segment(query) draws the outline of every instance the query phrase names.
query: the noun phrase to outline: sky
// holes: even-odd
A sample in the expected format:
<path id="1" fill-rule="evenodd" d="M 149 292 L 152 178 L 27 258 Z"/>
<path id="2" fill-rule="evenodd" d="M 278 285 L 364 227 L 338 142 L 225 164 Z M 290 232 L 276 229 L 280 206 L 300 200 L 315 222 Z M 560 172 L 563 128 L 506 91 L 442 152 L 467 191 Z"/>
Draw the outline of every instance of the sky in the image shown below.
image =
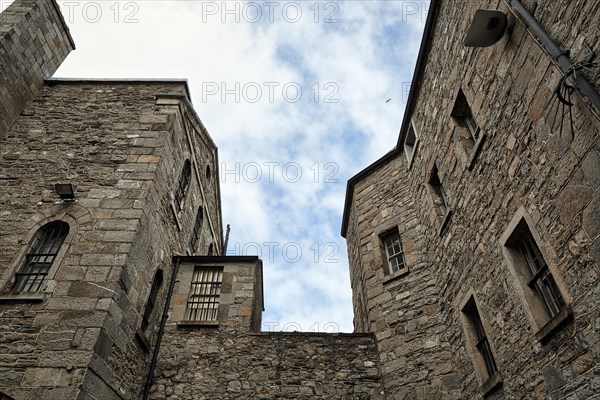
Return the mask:
<path id="1" fill-rule="evenodd" d="M 326 1 L 215 1 L 184 0 L 92 1 L 58 0 L 77 47 L 53 76 L 75 78 L 187 78 L 194 108 L 219 149 L 223 221 L 232 226 L 226 255 L 258 255 L 263 259 L 265 304 L 263 331 L 353 332 L 353 313 L 346 244 L 340 233 L 347 180 L 394 147 L 399 131 L 429 5 L 429 1 L 369 0 Z M 13 1 L 0 0 L 1 10 Z"/>

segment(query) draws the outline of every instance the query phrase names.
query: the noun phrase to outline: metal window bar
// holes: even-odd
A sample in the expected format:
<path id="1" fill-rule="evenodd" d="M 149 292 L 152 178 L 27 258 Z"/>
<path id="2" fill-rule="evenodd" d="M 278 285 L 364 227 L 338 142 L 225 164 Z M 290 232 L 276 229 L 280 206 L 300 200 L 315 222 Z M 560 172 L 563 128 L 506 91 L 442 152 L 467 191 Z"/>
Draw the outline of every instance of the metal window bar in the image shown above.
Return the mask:
<path id="1" fill-rule="evenodd" d="M 528 231 L 520 244 L 519 248 L 525 259 L 531 275 L 528 286 L 534 290 L 541 298 L 551 318 L 558 314 L 565 305 L 565 303 L 553 277 L 537 245 Z"/>
<path id="2" fill-rule="evenodd" d="M 489 377 L 491 377 L 494 373 L 498 371 L 489 342 L 485 333 L 480 316 L 475 304 L 473 302 L 467 311 L 475 328 L 476 338 L 476 348 L 484 360 L 485 366 Z"/>
<path id="3" fill-rule="evenodd" d="M 182 202 L 186 192 L 187 188 L 189 185 L 191 177 L 191 163 L 186 159 L 179 181 L 177 190 L 174 197 L 174 201 L 177 209 L 177 211 L 181 211 L 182 207 Z"/>
<path id="4" fill-rule="evenodd" d="M 384 243 L 388 260 L 388 264 L 390 271 L 390 273 L 394 273 L 404 268 L 405 266 L 405 261 L 403 256 L 402 245 L 400 237 L 398 233 L 393 233 L 385 238 Z"/>
<path id="5" fill-rule="evenodd" d="M 184 319 L 190 321 L 216 321 L 218 317 L 219 298 L 221 290 L 222 274 L 224 273 L 220 270 L 210 269 L 203 269 L 197 267 L 194 271 L 192 279 L 190 295 L 188 300 Z"/>
<path id="6" fill-rule="evenodd" d="M 51 223 L 41 228 L 37 243 L 33 246 L 32 251 L 26 255 L 26 261 L 24 266 L 19 272 L 15 273 L 15 283 L 12 289 L 13 292 L 32 292 L 39 291 L 45 278 L 47 275 L 68 233 L 68 224 L 61 222 Z"/>
<path id="7" fill-rule="evenodd" d="M 189 245 L 191 253 L 194 254 L 196 249 L 196 244 L 200 236 L 203 223 L 203 208 L 200 206 L 197 213 L 195 222 L 194 226 L 190 240 Z"/>
<path id="8" fill-rule="evenodd" d="M 470 109 L 468 109 L 464 119 L 464 121 L 471 134 L 473 141 L 477 141 L 479 137 L 480 129 L 472 115 Z"/>

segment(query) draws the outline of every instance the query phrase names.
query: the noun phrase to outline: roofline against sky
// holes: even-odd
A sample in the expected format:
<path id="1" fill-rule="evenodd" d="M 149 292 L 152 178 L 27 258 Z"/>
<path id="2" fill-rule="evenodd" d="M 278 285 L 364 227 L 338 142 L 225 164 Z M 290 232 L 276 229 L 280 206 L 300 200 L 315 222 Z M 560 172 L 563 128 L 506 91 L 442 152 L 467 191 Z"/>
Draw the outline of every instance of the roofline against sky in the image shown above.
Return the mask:
<path id="1" fill-rule="evenodd" d="M 59 17 L 59 19 L 64 30 L 71 45 L 73 50 L 77 49 L 76 48 L 75 43 L 71 34 L 68 26 L 60 9 L 60 7 L 57 2 L 57 0 L 51 0 L 52 4 L 54 7 Z"/>
<path id="2" fill-rule="evenodd" d="M 403 142 L 404 136 L 410 124 L 412 113 L 414 109 L 420 88 L 420 84 L 424 71 L 425 64 L 434 26 L 435 26 L 436 18 L 439 4 L 441 0 L 431 0 L 428 14 L 417 59 L 401 127 L 397 143 L 393 149 L 349 179 L 347 184 L 341 231 L 341 236 L 346 238 L 350 208 L 352 204 L 352 197 L 355 185 L 364 178 L 369 175 L 374 171 L 383 166 L 403 152 Z"/>
<path id="3" fill-rule="evenodd" d="M 140 84 L 144 85 L 153 84 L 163 84 L 184 85 L 187 97 L 191 101 L 191 93 L 189 89 L 188 79 L 156 79 L 152 78 L 142 79 L 138 78 L 134 79 L 120 78 L 55 78 L 53 77 L 45 79 L 45 83 L 50 85 L 53 84 L 83 84 L 87 85 L 100 84 L 133 84 L 137 85 Z"/>

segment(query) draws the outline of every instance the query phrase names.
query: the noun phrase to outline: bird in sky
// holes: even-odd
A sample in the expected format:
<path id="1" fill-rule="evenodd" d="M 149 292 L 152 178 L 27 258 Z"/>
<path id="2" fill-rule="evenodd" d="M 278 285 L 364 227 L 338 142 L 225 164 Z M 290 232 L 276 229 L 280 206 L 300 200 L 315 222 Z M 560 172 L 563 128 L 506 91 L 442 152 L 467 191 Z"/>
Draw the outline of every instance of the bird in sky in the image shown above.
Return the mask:
<path id="1" fill-rule="evenodd" d="M 392 100 L 390 97 L 387 101 L 386 99 L 386 103 L 392 102 L 390 101 Z"/>

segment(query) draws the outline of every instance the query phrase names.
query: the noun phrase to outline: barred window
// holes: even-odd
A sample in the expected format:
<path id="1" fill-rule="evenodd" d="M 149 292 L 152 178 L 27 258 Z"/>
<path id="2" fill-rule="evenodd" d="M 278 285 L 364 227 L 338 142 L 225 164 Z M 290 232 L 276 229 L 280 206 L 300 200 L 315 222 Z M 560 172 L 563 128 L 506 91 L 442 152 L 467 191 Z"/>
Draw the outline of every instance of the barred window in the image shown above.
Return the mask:
<path id="1" fill-rule="evenodd" d="M 183 200 L 185 196 L 188 187 L 191 179 L 191 163 L 189 159 L 185 161 L 182 172 L 180 176 L 178 185 L 177 190 L 175 194 L 175 199 L 174 199 L 177 212 L 181 211 L 183 206 Z"/>
<path id="2" fill-rule="evenodd" d="M 389 233 L 382 237 L 382 241 L 385 249 L 387 260 L 388 268 L 388 272 L 391 274 L 401 270 L 401 269 L 405 268 L 405 263 L 401 239 L 398 232 L 396 230 Z"/>
<path id="3" fill-rule="evenodd" d="M 190 292 L 185 313 L 184 319 L 188 321 L 217 321 L 218 317 L 219 300 L 223 273 L 221 269 L 197 267 L 194 270 L 192 279 Z"/>
<path id="4" fill-rule="evenodd" d="M 155 274 L 152 285 L 148 299 L 146 303 L 141 325 L 141 330 L 144 331 L 148 328 L 151 317 L 156 304 L 157 297 L 163 282 L 163 273 L 161 269 L 158 269 Z"/>
<path id="5" fill-rule="evenodd" d="M 61 247 L 69 232 L 69 226 L 66 222 L 60 221 L 55 221 L 47 224 L 40 228 L 36 234 L 30 251 L 26 256 L 25 264 L 20 271 L 15 274 L 15 282 L 12 288 L 12 292 L 34 292 L 39 291 Z"/>
<path id="6" fill-rule="evenodd" d="M 560 272 L 550 261 L 556 261 L 550 253 L 541 252 L 546 248 L 538 246 L 537 234 L 528 215 L 522 206 L 500 238 L 503 254 L 507 261 L 507 265 L 513 275 L 516 293 L 521 299 L 525 308 L 527 317 L 536 329 L 535 338 L 544 345 L 573 320 L 572 312 L 564 296 L 567 292 Z"/>
<path id="7" fill-rule="evenodd" d="M 551 318 L 557 315 L 565 306 L 565 302 L 547 265 L 527 225 L 521 222 L 519 228 L 520 232 L 516 246 L 523 257 L 528 268 L 529 275 L 527 284 L 537 295 L 542 301 L 545 306 L 546 310 Z"/>
<path id="8" fill-rule="evenodd" d="M 201 235 L 201 233 L 203 222 L 203 209 L 201 205 L 198 209 L 194 226 L 190 239 L 189 245 L 191 254 L 195 254 L 196 250 L 196 244 Z"/>
<path id="9" fill-rule="evenodd" d="M 481 357 L 476 360 L 478 365 L 482 363 L 481 368 L 485 367 L 485 371 L 487 375 L 484 380 L 486 380 L 493 376 L 498 370 L 490 345 L 483 326 L 477 306 L 473 297 L 471 297 L 465 306 L 462 311 L 467 318 L 470 328 L 470 333 L 473 337 L 471 342 L 474 348 L 474 353 L 479 355 Z"/>

